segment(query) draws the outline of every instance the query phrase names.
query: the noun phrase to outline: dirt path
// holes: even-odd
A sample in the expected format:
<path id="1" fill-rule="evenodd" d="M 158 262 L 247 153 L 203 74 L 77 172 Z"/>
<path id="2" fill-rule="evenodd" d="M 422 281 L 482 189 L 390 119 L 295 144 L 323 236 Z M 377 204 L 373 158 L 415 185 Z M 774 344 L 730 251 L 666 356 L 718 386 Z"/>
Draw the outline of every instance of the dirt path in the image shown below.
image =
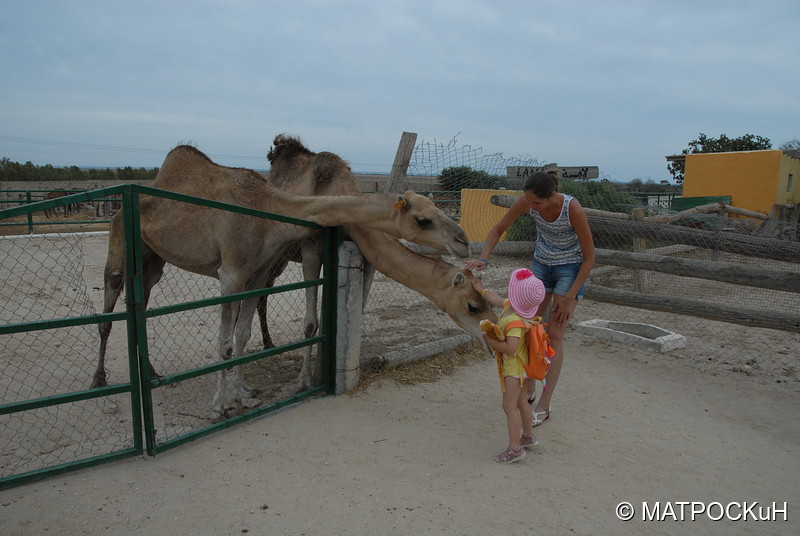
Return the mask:
<path id="1" fill-rule="evenodd" d="M 522 462 L 503 467 L 490 459 L 505 446 L 503 415 L 492 361 L 483 361 L 458 368 L 455 373 L 431 384 L 400 385 L 386 379 L 357 395 L 313 400 L 147 459 L 136 458 L 60 476 L 0 492 L 0 532 L 5 535 L 158 534 L 270 535 L 335 534 L 362 535 L 454 534 L 475 535 L 498 534 L 799 534 L 800 526 L 800 393 L 759 384 L 744 376 L 714 376 L 626 348 L 588 341 L 573 335 L 552 419 L 537 431 L 541 442 Z M 704 513 L 692 522 L 690 506 L 681 514 L 679 500 L 710 504 L 713 518 L 729 503 L 788 506 L 788 522 L 779 512 L 777 521 L 713 521 Z M 662 516 L 669 500 L 675 512 L 664 521 L 642 521 L 642 502 L 652 511 L 659 500 Z M 618 503 L 629 501 L 637 511 L 634 520 L 623 522 L 614 514 Z M 743 514 L 735 505 L 728 510 L 734 518 Z"/>

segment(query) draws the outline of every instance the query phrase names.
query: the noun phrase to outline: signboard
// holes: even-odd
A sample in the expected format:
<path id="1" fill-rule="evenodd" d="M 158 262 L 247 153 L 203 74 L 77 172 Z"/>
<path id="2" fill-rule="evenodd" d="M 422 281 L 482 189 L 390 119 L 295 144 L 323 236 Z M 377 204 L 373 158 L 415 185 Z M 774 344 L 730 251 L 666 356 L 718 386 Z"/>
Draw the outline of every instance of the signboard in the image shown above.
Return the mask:
<path id="1" fill-rule="evenodd" d="M 558 170 L 560 179 L 576 179 L 585 180 L 599 178 L 599 168 L 596 166 L 558 166 L 555 164 L 546 164 L 548 165 L 535 167 L 533 166 L 507 166 L 507 178 L 518 179 L 525 179 L 536 172 L 543 171 Z"/>

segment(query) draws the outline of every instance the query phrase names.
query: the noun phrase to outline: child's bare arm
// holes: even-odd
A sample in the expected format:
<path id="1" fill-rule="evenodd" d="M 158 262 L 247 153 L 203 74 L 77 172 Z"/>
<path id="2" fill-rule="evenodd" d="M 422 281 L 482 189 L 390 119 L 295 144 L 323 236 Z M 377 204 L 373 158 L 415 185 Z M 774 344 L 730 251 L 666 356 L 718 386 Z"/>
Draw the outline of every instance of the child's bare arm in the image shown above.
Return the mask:
<path id="1" fill-rule="evenodd" d="M 519 339 L 518 337 L 507 337 L 504 341 L 500 341 L 484 334 L 484 339 L 490 347 L 494 350 L 504 354 L 513 354 L 516 350 Z"/>
<path id="2" fill-rule="evenodd" d="M 497 307 L 501 307 L 504 302 L 504 298 L 496 293 L 492 291 L 485 288 L 481 280 L 475 279 L 473 282 L 473 286 L 477 292 L 479 292 L 489 304 Z"/>

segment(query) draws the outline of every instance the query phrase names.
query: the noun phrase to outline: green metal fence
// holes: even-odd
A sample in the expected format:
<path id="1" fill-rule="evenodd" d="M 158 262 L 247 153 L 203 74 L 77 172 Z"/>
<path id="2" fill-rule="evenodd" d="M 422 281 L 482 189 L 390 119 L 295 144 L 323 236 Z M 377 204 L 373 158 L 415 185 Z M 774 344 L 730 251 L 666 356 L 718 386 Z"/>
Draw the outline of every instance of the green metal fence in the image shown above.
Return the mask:
<path id="1" fill-rule="evenodd" d="M 147 452 L 151 455 L 319 394 L 335 391 L 336 283 L 337 250 L 343 236 L 342 228 L 319 228 L 316 224 L 232 205 L 136 185 L 123 185 L 0 210 L 0 220 L 20 216 L 28 217 L 40 211 L 79 201 L 86 202 L 121 195 L 125 231 L 126 275 L 123 311 L 97 314 L 89 294 L 103 292 L 99 287 L 76 281 L 74 274 L 86 260 L 86 238 L 67 234 L 54 238 L 34 236 L 0 241 L 0 264 L 4 281 L 0 298 L 0 439 L 0 488 Z M 165 275 L 168 287 L 186 289 L 186 295 L 199 292 L 202 299 L 186 299 L 181 292 L 166 305 L 153 296 L 145 309 L 139 210 L 139 198 L 145 194 L 249 217 L 276 220 L 286 224 L 317 228 L 324 233 L 323 277 L 308 281 L 278 282 L 272 287 L 219 297 L 212 279 L 176 269 Z M 299 309 L 281 304 L 280 298 L 314 286 L 322 286 L 322 317 L 318 336 L 288 335 L 273 348 L 253 351 L 227 361 L 213 355 L 212 364 L 204 363 L 197 342 L 217 330 L 219 319 L 216 310 L 222 303 L 270 296 L 271 308 Z M 266 366 L 294 351 L 318 345 L 322 379 L 318 385 L 300 393 L 283 391 L 228 418 L 212 420 L 201 415 L 211 406 L 214 373 L 236 366 Z M 98 345 L 97 324 L 111 322 L 126 338 L 119 344 L 127 350 L 126 365 L 118 364 L 108 387 L 87 388 Z M 192 361 L 183 362 L 174 357 L 181 352 L 163 345 L 180 339 Z M 72 248 L 52 253 L 54 240 L 76 242 Z M 169 369 L 160 377 L 150 377 L 151 364 Z M 191 324 L 181 324 L 181 315 L 197 315 Z M 161 348 L 155 361 L 151 360 L 153 345 Z M 181 420 L 186 413 L 196 414 L 190 423 Z M 82 302 L 90 305 L 76 308 L 69 304 Z M 186 404 L 198 404 L 187 411 Z"/>
<path id="2" fill-rule="evenodd" d="M 47 202 L 42 206 L 41 212 L 26 212 L 23 221 L 0 221 L 0 229 L 11 229 L 19 233 L 26 232 L 30 234 L 46 228 L 57 228 L 65 226 L 73 227 L 77 226 L 109 223 L 109 217 L 103 217 L 105 212 L 104 205 L 113 203 L 120 204 L 121 200 L 114 197 L 91 199 L 96 209 L 95 216 L 91 217 L 79 209 L 86 202 L 86 198 L 79 195 L 75 197 L 70 196 L 68 200 L 60 202 L 47 198 L 49 194 L 66 194 L 70 192 L 74 194 L 84 194 L 87 190 L 80 189 L 60 190 L 44 189 L 29 189 L 25 190 L 0 190 L 0 210 L 42 202 Z M 67 219 L 66 217 L 70 207 L 85 217 L 81 220 Z M 56 211 L 57 207 L 62 209 L 65 215 L 61 220 Z M 44 216 L 36 218 L 36 214 Z"/>

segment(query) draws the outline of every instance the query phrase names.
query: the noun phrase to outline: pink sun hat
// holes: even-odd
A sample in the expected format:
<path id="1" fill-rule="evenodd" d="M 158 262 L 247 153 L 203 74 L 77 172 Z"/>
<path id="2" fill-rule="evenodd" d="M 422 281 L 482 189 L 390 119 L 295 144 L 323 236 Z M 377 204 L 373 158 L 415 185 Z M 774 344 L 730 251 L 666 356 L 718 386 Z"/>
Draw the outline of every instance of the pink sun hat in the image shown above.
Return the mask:
<path id="1" fill-rule="evenodd" d="M 529 269 L 521 268 L 513 271 L 510 277 L 508 287 L 508 298 L 511 305 L 515 312 L 520 316 L 527 319 L 533 318 L 539 306 L 545 298 L 545 289 L 543 284 Z"/>

